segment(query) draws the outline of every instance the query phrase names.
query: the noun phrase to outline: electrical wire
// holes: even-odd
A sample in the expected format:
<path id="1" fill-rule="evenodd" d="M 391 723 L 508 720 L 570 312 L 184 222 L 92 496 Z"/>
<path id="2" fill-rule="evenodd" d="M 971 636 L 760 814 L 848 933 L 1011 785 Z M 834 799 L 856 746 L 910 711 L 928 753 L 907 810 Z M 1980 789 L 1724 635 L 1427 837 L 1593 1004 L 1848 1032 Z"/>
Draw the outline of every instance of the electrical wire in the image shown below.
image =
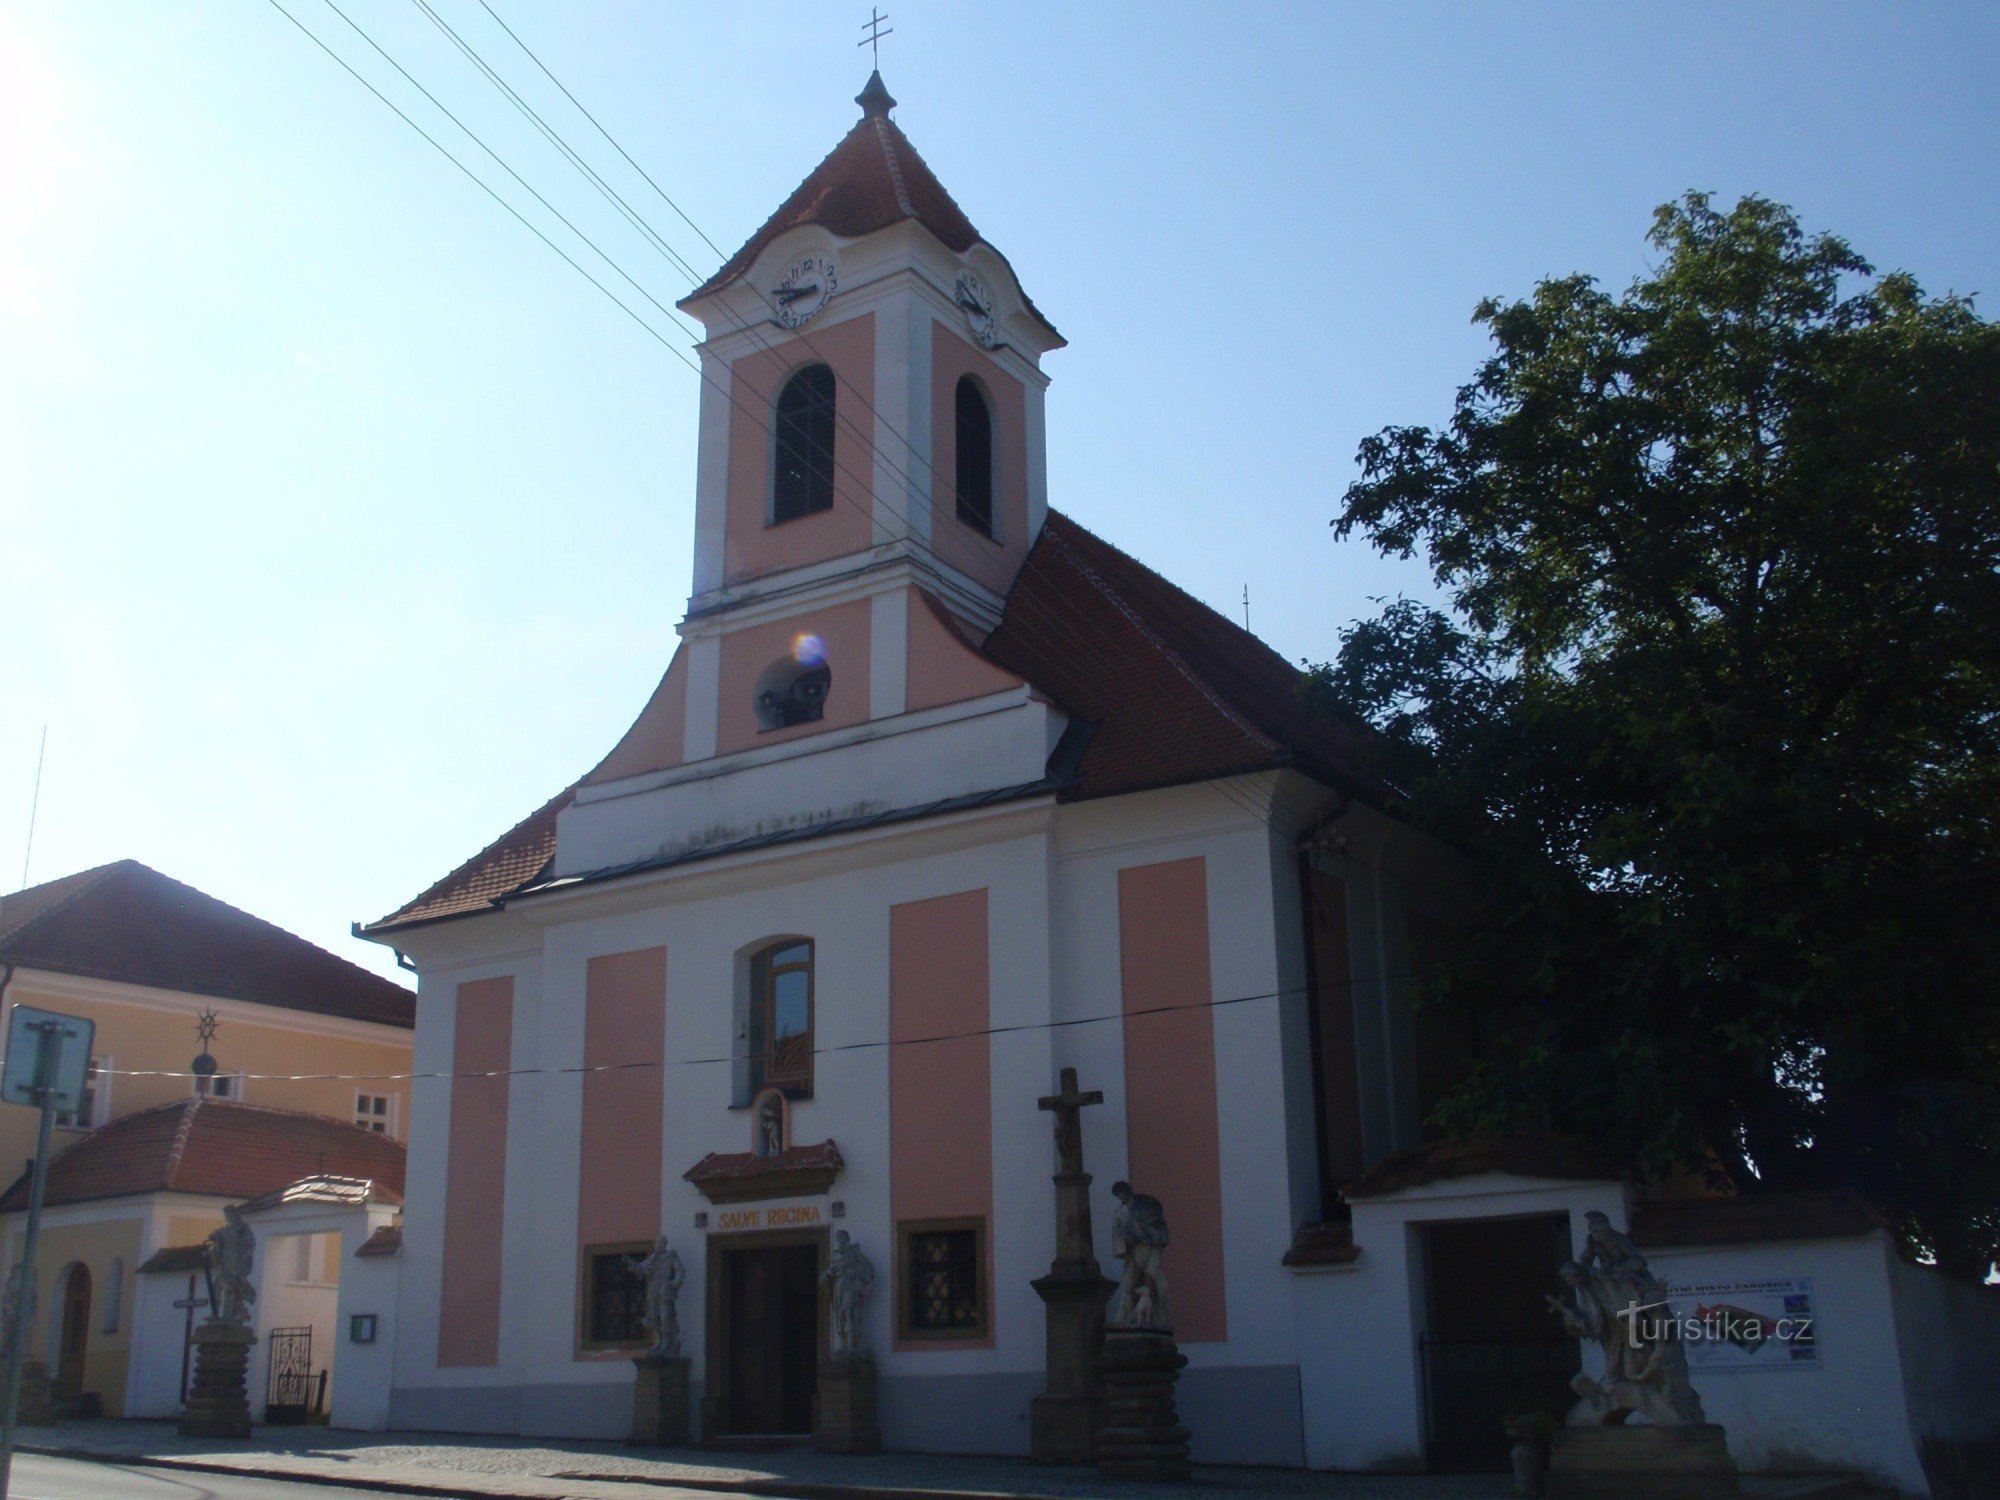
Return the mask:
<path id="1" fill-rule="evenodd" d="M 748 407 L 667 339 L 537 228 L 408 115 L 275 0 L 269 2 L 315 44 L 415 130 L 454 165 L 597 288 L 700 377 L 729 397 L 738 410 L 748 412 Z M 581 173 L 608 198 L 682 274 L 694 280 L 699 274 L 610 187 L 497 73 L 423 0 L 413 1 L 431 19 L 517 108 L 523 112 Z M 653 306 L 679 322 L 678 315 L 655 298 L 615 260 L 571 222 L 433 94 L 332 0 L 325 0 L 329 7 L 352 29 L 492 159 Z M 480 1 L 494 20 L 606 140 L 638 172 L 661 198 L 712 249 L 721 254 L 715 243 L 632 157 L 485 0 Z M 1309 813 L 1294 813 L 1295 826 L 1289 829 L 1278 827 L 1271 814 L 1219 780 L 1203 782 L 1242 811 L 1288 837 L 1312 819 Z M 1132 621 L 1135 628 L 1150 636 L 1150 632 L 1132 608 L 1082 561 L 1071 556 L 1071 563 L 1086 581 Z M 1250 735 L 1265 738 L 1262 731 L 1244 721 L 1181 663 L 1178 654 L 1156 642 L 1197 689 L 1205 693 L 1225 715 L 1237 721 Z M 850 387 L 850 392 L 882 426 L 888 427 L 909 455 L 926 464 L 935 480 L 936 468 L 861 395 Z M 904 479 L 907 492 L 914 501 L 915 481 L 909 470 L 897 465 L 892 455 L 880 453 L 871 436 L 868 446 Z M 881 526 L 877 517 L 834 486 L 834 496 L 850 506 L 873 528 Z M 834 467 L 867 494 L 874 488 L 836 460 Z M 1122 651 L 1093 620 L 1079 614 L 1079 621 L 1095 630 L 1113 651 Z M 1075 649 L 1074 637 L 1055 644 L 1042 637 L 1043 648 Z M 736 316 L 740 329 L 762 344 L 762 334 Z M 1274 807 L 1283 800 L 1283 789 L 1274 783 L 1271 789 Z M 907 509 L 897 517 L 903 522 L 905 536 L 910 533 L 911 519 Z M 1010 609 L 1010 621 L 1017 628 L 1025 628 L 1025 622 L 1012 618 L 1015 612 Z M 812 350 L 809 338 L 801 330 L 797 338 Z M 848 418 L 848 429 L 860 437 L 860 429 Z M 1118 662 L 1104 663 L 1115 670 Z M 895 513 L 893 502 L 888 508 Z"/>
<path id="2" fill-rule="evenodd" d="M 924 1046 L 1125 1021 L 1147 1017 L 1206 1011 L 1338 989 L 1356 990 L 1363 982 L 1351 978 L 1193 1003 L 1134 1008 L 1090 1016 L 1021 1023 L 913 1038 L 878 1039 L 812 1048 L 813 1057 L 914 1046 Z M 606 1064 L 483 1070 L 388 1073 L 310 1073 L 292 1074 L 231 1072 L 229 1076 L 254 1082 L 313 1082 L 336 1081 L 373 1082 L 556 1076 L 733 1064 L 755 1059 L 746 1053 L 693 1058 L 633 1060 Z M 101 1077 L 193 1079 L 202 1076 L 189 1071 L 160 1069 L 99 1069 Z M 1379 978 L 1386 985 L 1424 977 L 1415 970 Z"/>

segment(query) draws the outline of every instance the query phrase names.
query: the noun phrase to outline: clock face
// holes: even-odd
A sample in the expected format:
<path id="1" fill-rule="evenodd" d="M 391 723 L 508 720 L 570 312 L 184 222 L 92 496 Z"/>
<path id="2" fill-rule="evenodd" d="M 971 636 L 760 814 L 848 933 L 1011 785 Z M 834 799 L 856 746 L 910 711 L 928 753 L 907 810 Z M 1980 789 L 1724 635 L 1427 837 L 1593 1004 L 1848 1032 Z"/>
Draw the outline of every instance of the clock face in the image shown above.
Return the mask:
<path id="1" fill-rule="evenodd" d="M 974 336 L 983 347 L 994 348 L 998 340 L 997 324 L 991 295 L 981 280 L 970 271 L 962 271 L 958 276 L 955 289 L 955 301 L 964 312 Z"/>
<path id="2" fill-rule="evenodd" d="M 777 321 L 787 328 L 796 329 L 808 322 L 827 302 L 837 289 L 837 265 L 831 254 L 816 254 L 803 257 L 788 268 L 772 290 L 771 299 Z"/>

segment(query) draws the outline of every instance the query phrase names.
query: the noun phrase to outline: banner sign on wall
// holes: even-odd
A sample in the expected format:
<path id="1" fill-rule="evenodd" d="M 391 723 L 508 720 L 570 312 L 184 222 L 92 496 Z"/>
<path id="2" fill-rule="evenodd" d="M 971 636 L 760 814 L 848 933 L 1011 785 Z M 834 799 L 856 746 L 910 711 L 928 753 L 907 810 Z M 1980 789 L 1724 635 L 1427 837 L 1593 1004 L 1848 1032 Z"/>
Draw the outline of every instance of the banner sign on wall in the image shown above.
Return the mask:
<path id="1" fill-rule="evenodd" d="M 1670 1286 L 1670 1299 L 1691 1373 L 1707 1374 L 1734 1371 L 1817 1370 L 1817 1317 L 1810 1278 L 1767 1278 Z"/>

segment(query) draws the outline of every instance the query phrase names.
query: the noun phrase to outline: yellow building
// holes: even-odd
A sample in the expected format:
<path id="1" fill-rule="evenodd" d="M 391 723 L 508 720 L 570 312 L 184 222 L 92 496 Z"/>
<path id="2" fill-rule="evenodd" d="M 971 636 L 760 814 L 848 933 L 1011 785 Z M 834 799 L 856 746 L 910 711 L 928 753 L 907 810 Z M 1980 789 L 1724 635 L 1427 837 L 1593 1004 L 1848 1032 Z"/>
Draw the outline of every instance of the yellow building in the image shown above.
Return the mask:
<path id="1" fill-rule="evenodd" d="M 362 1159 L 394 1157 L 398 1168 L 360 1174 L 399 1181 L 410 1072 L 414 996 L 402 987 L 203 893 L 129 859 L 0 897 L 0 999 L 91 1020 L 95 1026 L 91 1082 L 82 1109 L 56 1121 L 49 1202 L 37 1264 L 38 1299 L 29 1348 L 48 1362 L 60 1410 L 126 1410 L 135 1274 L 156 1251 L 199 1242 L 221 1222 L 221 1204 L 277 1189 L 314 1170 L 341 1172 Z M 0 1276 L 19 1261 L 38 1114 L 25 1106 L 0 1106 L 0 1161 L 19 1164 L 20 1177 L 0 1200 Z M 187 1076 L 204 1045 L 217 1064 L 212 1078 Z M 308 1160 L 270 1145 L 295 1138 L 313 1142 Z M 195 1029 L 205 1011 L 214 1017 L 213 1040 L 203 1044 Z M 371 1152 L 363 1132 L 395 1141 L 394 1150 Z M 200 1172 L 184 1156 L 187 1142 L 202 1140 Z M 125 1139 L 153 1143 L 134 1160 Z M 103 1127 L 146 1115 L 105 1134 Z"/>

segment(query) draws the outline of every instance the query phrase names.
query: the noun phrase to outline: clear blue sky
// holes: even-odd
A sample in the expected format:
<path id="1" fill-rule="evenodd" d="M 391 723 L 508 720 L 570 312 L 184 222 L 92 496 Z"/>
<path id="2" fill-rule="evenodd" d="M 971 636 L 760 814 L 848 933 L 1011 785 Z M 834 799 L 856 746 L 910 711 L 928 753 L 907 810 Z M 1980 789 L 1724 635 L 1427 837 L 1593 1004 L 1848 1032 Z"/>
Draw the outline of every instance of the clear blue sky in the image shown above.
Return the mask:
<path id="1" fill-rule="evenodd" d="M 40 729 L 50 727 L 31 880 L 130 855 L 378 968 L 388 955 L 346 935 L 442 874 L 595 761 L 638 711 L 669 657 L 688 582 L 696 380 L 260 0 L 6 0 L 0 24 L 0 891 L 19 880 Z M 1421 569 L 1384 563 L 1328 531 L 1361 437 L 1388 423 L 1437 422 L 1482 352 L 1473 303 L 1578 269 L 1620 286 L 1644 267 L 1650 209 L 1687 188 L 1768 194 L 1937 291 L 2000 292 L 2000 8 L 1991 4 L 981 5 L 894 0 L 882 67 L 911 138 L 1072 344 L 1047 360 L 1052 502 L 1228 612 L 1250 584 L 1255 627 L 1287 655 L 1323 657 L 1372 596 L 1427 587 Z M 866 68 L 859 7 L 491 1 L 708 234 L 733 250 L 848 128 Z M 688 289 L 405 0 L 340 0 L 350 15 L 665 304 Z M 644 189 L 471 0 L 431 2 L 702 269 L 717 259 Z M 548 219 L 318 0 L 283 3 L 531 214 Z"/>

